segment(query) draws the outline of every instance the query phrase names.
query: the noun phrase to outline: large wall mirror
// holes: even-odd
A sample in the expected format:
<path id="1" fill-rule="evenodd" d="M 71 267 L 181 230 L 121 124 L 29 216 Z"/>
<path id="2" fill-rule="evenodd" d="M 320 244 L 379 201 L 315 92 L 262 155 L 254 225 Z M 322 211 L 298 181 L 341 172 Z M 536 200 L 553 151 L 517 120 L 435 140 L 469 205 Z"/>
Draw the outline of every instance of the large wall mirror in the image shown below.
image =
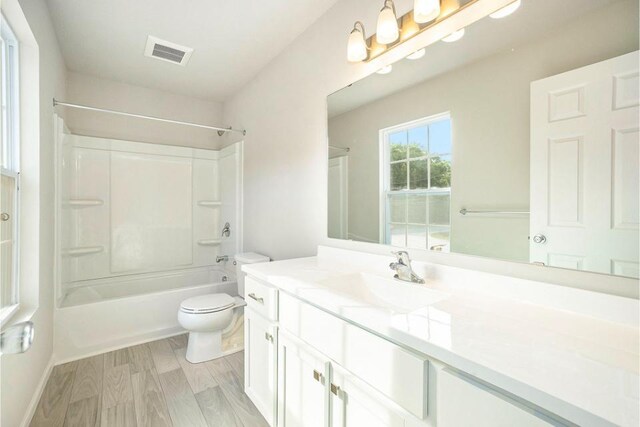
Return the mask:
<path id="1" fill-rule="evenodd" d="M 487 17 L 465 28 L 465 32 L 434 44 L 335 93 L 328 97 L 329 151 L 328 237 L 394 245 L 400 247 L 467 254 L 638 278 L 639 272 L 639 154 L 638 0 L 523 0 L 520 8 L 510 16 L 500 20 Z"/>

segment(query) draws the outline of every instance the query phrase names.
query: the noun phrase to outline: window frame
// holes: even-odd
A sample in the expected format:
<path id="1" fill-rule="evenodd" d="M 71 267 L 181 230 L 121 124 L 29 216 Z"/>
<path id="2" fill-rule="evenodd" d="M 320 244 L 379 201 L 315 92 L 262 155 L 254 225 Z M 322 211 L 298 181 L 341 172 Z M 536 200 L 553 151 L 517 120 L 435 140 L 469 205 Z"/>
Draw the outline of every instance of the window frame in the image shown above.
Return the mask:
<path id="1" fill-rule="evenodd" d="M 20 135 L 20 46 L 19 41 L 4 14 L 0 14 L 1 26 L 0 39 L 2 62 L 2 67 L 0 71 L 0 99 L 2 110 L 0 117 L 2 128 L 1 141 L 0 174 L 13 178 L 15 185 L 13 193 L 14 198 L 13 209 L 10 213 L 13 227 L 13 232 L 11 292 L 11 303 L 0 307 L 0 323 L 4 324 L 20 307 L 20 150 L 21 146 Z"/>
<path id="2" fill-rule="evenodd" d="M 407 229 L 411 226 L 420 226 L 425 228 L 426 236 L 425 249 L 433 250 L 429 242 L 429 228 L 441 226 L 429 223 L 428 215 L 424 224 L 410 223 L 408 219 L 404 222 L 397 222 L 391 221 L 389 208 L 391 196 L 404 194 L 408 197 L 412 195 L 423 195 L 427 196 L 446 195 L 451 196 L 451 188 L 439 188 L 411 189 L 410 176 L 410 167 L 407 167 L 407 188 L 403 190 L 391 190 L 391 164 L 406 163 L 408 166 L 411 161 L 420 160 L 428 160 L 428 180 L 430 186 L 431 174 L 431 159 L 437 156 L 429 153 L 425 156 L 410 158 L 407 150 L 407 159 L 391 161 L 391 152 L 389 138 L 392 134 L 402 131 L 408 131 L 418 127 L 429 126 L 434 123 L 445 120 L 452 121 L 450 112 L 447 111 L 385 128 L 379 130 L 380 168 L 380 214 L 380 229 L 381 243 L 391 245 L 391 224 L 404 225 Z M 451 235 L 451 210 L 449 216 L 449 224 L 440 227 L 449 229 L 449 235 Z M 407 236 L 405 232 L 405 247 L 409 248 Z M 452 156 L 452 152 L 446 154 L 441 152 L 437 155 L 447 155 Z M 453 147 L 453 134 L 451 140 L 451 152 Z M 451 198 L 449 204 L 451 208 Z"/>

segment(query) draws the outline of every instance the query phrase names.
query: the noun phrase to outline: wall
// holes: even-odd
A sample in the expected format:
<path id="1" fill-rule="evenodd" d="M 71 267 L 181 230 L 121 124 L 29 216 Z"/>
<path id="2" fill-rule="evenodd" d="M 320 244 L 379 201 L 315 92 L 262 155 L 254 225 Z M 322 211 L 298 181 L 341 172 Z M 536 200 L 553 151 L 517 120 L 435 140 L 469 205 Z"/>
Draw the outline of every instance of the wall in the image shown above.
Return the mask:
<path id="1" fill-rule="evenodd" d="M 329 140 L 335 145 L 349 147 L 349 233 L 369 241 L 379 241 L 379 152 L 378 135 L 380 129 L 449 111 L 452 117 L 453 155 L 451 214 L 452 233 L 451 251 L 517 261 L 529 261 L 529 221 L 527 217 L 465 217 L 458 214 L 460 209 L 488 209 L 527 210 L 529 205 L 529 100 L 530 82 L 636 50 L 638 45 L 637 36 L 624 25 L 610 26 L 598 25 L 603 22 L 623 22 L 633 15 L 635 6 L 629 1 L 618 7 L 597 10 L 560 27 L 557 31 L 523 45 L 457 69 L 330 119 L 329 124 Z M 579 45 L 570 42 L 581 37 L 585 38 Z"/>
<path id="2" fill-rule="evenodd" d="M 21 80 L 23 153 L 22 160 L 22 195 L 31 194 L 36 200 L 26 199 L 21 216 L 29 226 L 21 236 L 23 245 L 21 255 L 23 260 L 21 272 L 22 291 L 21 300 L 23 304 L 15 320 L 31 319 L 35 325 L 35 340 L 31 350 L 21 355 L 1 355 L 1 425 L 10 427 L 23 425 L 31 416 L 50 367 L 53 345 L 54 245 L 54 139 L 52 97 L 65 98 L 66 70 L 44 0 L 3 0 L 2 10 L 13 25 L 17 35 L 21 40 L 21 64 L 26 71 L 25 60 L 30 62 L 31 75 Z M 39 100 L 39 106 L 27 98 L 35 89 L 40 91 L 34 98 Z M 33 64 L 38 62 L 41 71 L 38 77 L 34 72 Z M 29 27 L 36 40 L 31 40 L 26 36 L 29 32 Z M 35 113 L 37 117 L 31 122 L 30 115 Z M 39 134 L 33 134 L 39 126 Z"/>
<path id="3" fill-rule="evenodd" d="M 70 72 L 67 81 L 67 102 L 115 110 L 215 126 L 222 126 L 222 105 L 218 103 L 122 83 Z M 66 123 L 73 134 L 108 138 L 210 149 L 219 147 L 221 139 L 215 131 L 178 125 L 75 109 L 67 109 Z"/>
<path id="4" fill-rule="evenodd" d="M 244 250 L 261 252 L 275 260 L 314 254 L 319 243 L 327 240 L 326 208 L 327 204 L 327 96 L 378 69 L 387 61 L 401 58 L 416 50 L 420 45 L 434 42 L 478 18 L 477 13 L 493 11 L 510 2 L 506 0 L 486 0 L 476 7 L 467 8 L 432 31 L 425 32 L 391 51 L 388 56 L 367 63 L 351 64 L 346 61 L 346 40 L 355 20 L 361 20 L 368 29 L 374 28 L 379 10 L 368 0 L 341 0 L 303 33 L 239 92 L 224 103 L 223 122 L 249 131 L 244 138 L 234 135 L 225 136 L 225 143 L 244 139 Z M 398 16 L 413 8 L 413 0 L 396 0 L 395 5 Z"/>
<path id="5" fill-rule="evenodd" d="M 335 240 L 326 238 L 327 179 L 327 115 L 326 96 L 371 73 L 384 64 L 407 55 L 418 49 L 413 39 L 400 46 L 381 59 L 365 64 L 350 64 L 345 60 L 346 40 L 355 20 L 361 20 L 368 29 L 374 28 L 378 9 L 366 0 L 342 0 L 321 17 L 238 93 L 224 104 L 224 122 L 247 130 L 245 140 L 244 209 L 244 249 L 263 253 L 275 259 L 314 255 L 318 243 L 385 254 L 392 248 L 379 245 Z M 415 258 L 451 265 L 468 267 L 503 274 L 637 297 L 638 283 L 628 279 L 491 260 L 466 256 L 412 251 Z M 403 14 L 411 8 L 413 1 L 396 1 L 397 14 Z M 626 31 L 637 34 L 637 26 L 624 21 Z M 570 41 L 577 46 L 582 46 L 582 39 Z M 231 136 L 226 142 L 237 140 L 238 136 Z M 625 1 L 637 5 L 635 0 Z"/>

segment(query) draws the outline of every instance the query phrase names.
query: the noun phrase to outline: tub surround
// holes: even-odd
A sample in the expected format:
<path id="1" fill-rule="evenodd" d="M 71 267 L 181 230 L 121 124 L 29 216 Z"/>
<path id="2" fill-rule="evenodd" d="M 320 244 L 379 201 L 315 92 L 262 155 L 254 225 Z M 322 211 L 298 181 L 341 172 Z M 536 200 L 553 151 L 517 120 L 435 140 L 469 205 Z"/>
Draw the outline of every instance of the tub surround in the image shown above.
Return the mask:
<path id="1" fill-rule="evenodd" d="M 525 401 L 563 420 L 580 425 L 638 425 L 639 356 L 638 300 L 414 261 L 413 268 L 428 281 L 425 286 L 395 282 L 388 265 L 394 258 L 320 246 L 317 256 L 242 267 L 247 275 L 274 287 L 283 296 L 289 296 L 411 351 L 416 352 Z"/>

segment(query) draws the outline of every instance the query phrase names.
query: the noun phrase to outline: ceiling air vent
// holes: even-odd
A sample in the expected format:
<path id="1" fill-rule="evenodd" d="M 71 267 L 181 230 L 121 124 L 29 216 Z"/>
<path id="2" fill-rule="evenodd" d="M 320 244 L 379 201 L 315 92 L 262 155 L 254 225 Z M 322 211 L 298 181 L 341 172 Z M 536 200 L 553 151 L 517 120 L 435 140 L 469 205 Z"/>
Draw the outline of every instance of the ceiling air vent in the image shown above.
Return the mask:
<path id="1" fill-rule="evenodd" d="M 145 56 L 146 56 L 184 66 L 188 61 L 193 51 L 193 49 L 156 38 L 152 36 L 148 36 L 147 43 L 145 49 Z"/>

